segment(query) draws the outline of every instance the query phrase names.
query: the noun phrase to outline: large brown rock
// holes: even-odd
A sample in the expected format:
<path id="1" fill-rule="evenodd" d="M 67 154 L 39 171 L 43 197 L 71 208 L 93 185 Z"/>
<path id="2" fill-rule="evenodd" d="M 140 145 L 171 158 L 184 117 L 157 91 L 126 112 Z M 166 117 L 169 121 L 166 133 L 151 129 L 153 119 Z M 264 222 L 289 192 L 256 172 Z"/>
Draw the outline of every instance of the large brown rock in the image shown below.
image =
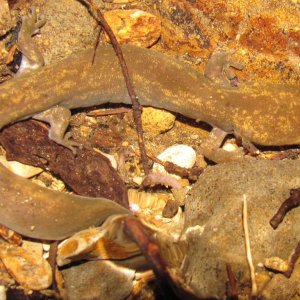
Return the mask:
<path id="1" fill-rule="evenodd" d="M 242 223 L 242 203 L 244 194 L 248 204 L 248 218 L 251 248 L 259 286 L 266 284 L 271 279 L 270 284 L 280 275 L 276 275 L 272 278 L 263 265 L 265 259 L 269 257 L 278 257 L 287 260 L 298 243 L 300 231 L 300 209 L 296 208 L 287 214 L 282 224 L 275 231 L 268 223 L 283 201 L 288 198 L 290 189 L 300 187 L 300 160 L 272 161 L 262 161 L 235 162 L 207 168 L 192 190 L 186 202 L 186 218 L 185 227 L 188 246 L 187 255 L 183 267 L 186 283 L 190 285 L 198 296 L 222 298 L 225 296 L 225 288 L 228 278 L 226 272 L 226 264 L 230 264 L 236 276 L 240 286 L 251 286 L 245 248 L 244 233 Z M 285 299 L 289 299 L 288 294 L 292 292 L 287 287 Z M 266 273 L 270 277 L 260 283 L 260 278 L 265 277 Z M 273 299 L 274 291 L 271 297 L 267 296 L 263 299 Z M 299 284 L 294 286 L 295 290 L 299 288 Z M 288 279 L 280 282 L 289 283 Z M 285 290 L 284 284 L 280 289 Z"/>

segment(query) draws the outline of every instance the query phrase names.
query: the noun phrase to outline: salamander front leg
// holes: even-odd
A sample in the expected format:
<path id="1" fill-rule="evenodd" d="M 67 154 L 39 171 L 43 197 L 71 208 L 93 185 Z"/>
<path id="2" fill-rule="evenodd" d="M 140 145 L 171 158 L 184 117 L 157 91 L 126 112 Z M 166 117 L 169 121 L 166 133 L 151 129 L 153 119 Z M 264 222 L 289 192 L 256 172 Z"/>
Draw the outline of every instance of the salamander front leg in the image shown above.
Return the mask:
<path id="1" fill-rule="evenodd" d="M 35 8 L 31 8 L 29 13 L 22 18 L 22 25 L 18 35 L 17 48 L 21 51 L 23 55 L 21 64 L 17 74 L 19 75 L 34 69 L 36 69 L 44 65 L 44 59 L 42 54 L 34 42 L 32 38 L 35 34 L 39 33 L 40 28 L 47 22 L 44 18 L 38 20 Z"/>
<path id="2" fill-rule="evenodd" d="M 73 146 L 79 146 L 79 144 L 75 142 L 70 140 L 71 134 L 69 133 L 65 134 L 67 128 L 70 120 L 71 114 L 70 110 L 64 107 L 59 106 L 55 106 L 43 112 L 33 116 L 34 119 L 40 120 L 49 123 L 51 127 L 49 131 L 49 138 L 59 144 L 68 148 L 76 155 L 76 150 Z"/>
<path id="3" fill-rule="evenodd" d="M 234 51 L 217 50 L 213 53 L 208 62 L 205 69 L 204 74 L 207 78 L 211 79 L 213 82 L 222 86 L 238 86 L 238 80 L 234 72 L 230 69 L 231 67 L 238 70 L 243 70 L 243 64 L 234 61 L 231 57 Z"/>
<path id="4" fill-rule="evenodd" d="M 234 151 L 227 151 L 221 148 L 220 148 L 224 140 L 228 133 L 220 129 L 215 127 L 211 131 L 209 136 L 203 141 L 200 147 L 201 153 L 208 159 L 217 163 L 221 163 L 226 162 L 238 160 L 243 158 L 244 154 L 242 149 L 238 149 Z"/>

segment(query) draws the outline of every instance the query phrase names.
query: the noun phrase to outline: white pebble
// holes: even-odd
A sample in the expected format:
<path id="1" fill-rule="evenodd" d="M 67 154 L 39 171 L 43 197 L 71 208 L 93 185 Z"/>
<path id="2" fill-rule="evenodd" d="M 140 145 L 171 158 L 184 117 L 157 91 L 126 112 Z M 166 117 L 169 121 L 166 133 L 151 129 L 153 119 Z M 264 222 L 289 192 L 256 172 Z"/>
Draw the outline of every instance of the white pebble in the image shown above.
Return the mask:
<path id="1" fill-rule="evenodd" d="M 186 145 L 181 144 L 177 144 L 167 148 L 161 153 L 157 156 L 157 158 L 164 162 L 168 161 L 174 163 L 174 164 L 184 168 L 189 168 L 193 167 L 196 161 L 196 154 L 195 150 L 191 147 Z M 165 174 L 169 174 L 160 164 L 154 163 L 153 167 L 153 171 Z M 180 177 L 176 175 L 172 174 L 170 174 L 172 176 L 177 179 L 181 178 Z"/>
<path id="2" fill-rule="evenodd" d="M 6 296 L 6 290 L 5 286 L 1 285 L 0 286 L 0 300 L 6 300 L 7 299 Z"/>
<path id="3" fill-rule="evenodd" d="M 108 154 L 96 148 L 93 148 L 93 150 L 101 154 L 107 158 L 108 158 L 112 166 L 115 170 L 117 170 L 118 164 L 114 156 L 110 154 Z"/>
<path id="4" fill-rule="evenodd" d="M 7 161 L 5 157 L 4 156 L 0 156 L 0 163 L 4 165 L 9 170 L 17 175 L 21 176 L 25 178 L 29 178 L 34 176 L 42 172 L 43 170 L 40 168 L 24 164 L 21 163 L 16 161 Z"/>
<path id="5" fill-rule="evenodd" d="M 234 144 L 227 142 L 227 144 L 226 142 L 222 148 L 224 149 L 224 150 L 229 152 L 236 151 L 238 148 L 236 144 Z"/>
<path id="6" fill-rule="evenodd" d="M 48 252 L 49 252 L 50 248 L 50 244 L 44 244 L 42 245 L 43 247 L 43 251 Z"/>

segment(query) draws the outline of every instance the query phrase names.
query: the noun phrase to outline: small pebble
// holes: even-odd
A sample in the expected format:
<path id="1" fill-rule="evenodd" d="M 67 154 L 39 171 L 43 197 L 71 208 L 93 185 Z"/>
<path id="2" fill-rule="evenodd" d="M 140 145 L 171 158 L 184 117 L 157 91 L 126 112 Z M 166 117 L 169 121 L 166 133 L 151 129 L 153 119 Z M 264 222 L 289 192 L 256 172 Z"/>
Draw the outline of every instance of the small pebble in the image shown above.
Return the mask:
<path id="1" fill-rule="evenodd" d="M 6 287 L 4 285 L 0 285 L 0 300 L 6 300 L 7 299 L 6 294 Z"/>
<path id="2" fill-rule="evenodd" d="M 289 262 L 282 259 L 278 257 L 272 257 L 265 259 L 264 264 L 265 267 L 272 270 L 279 272 L 285 272 L 287 271 L 289 266 Z"/>
<path id="3" fill-rule="evenodd" d="M 157 41 L 161 34 L 161 22 L 159 18 L 154 15 L 144 11 L 135 9 L 129 10 L 114 10 L 108 11 L 104 13 L 105 18 L 111 27 L 117 39 L 120 44 L 130 44 L 146 48 L 151 46 Z M 110 41 L 107 35 L 106 37 L 107 41 Z"/>
<path id="4" fill-rule="evenodd" d="M 166 204 L 162 212 L 162 216 L 166 218 L 172 218 L 177 214 L 178 208 L 178 204 L 173 200 L 169 200 Z"/>
<path id="5" fill-rule="evenodd" d="M 49 252 L 50 248 L 50 244 L 42 244 L 43 250 L 43 251 L 48 252 Z"/>
<path id="6" fill-rule="evenodd" d="M 29 165 L 23 164 L 19 162 L 15 161 L 7 161 L 5 157 L 6 156 L 0 156 L 0 163 L 1 163 L 8 169 L 15 174 L 25 178 L 30 178 L 42 172 L 43 171 L 41 168 L 35 167 Z"/>
<path id="7" fill-rule="evenodd" d="M 143 110 L 142 116 L 142 120 L 143 128 L 145 132 L 150 132 L 157 135 L 165 132 L 171 129 L 174 125 L 176 117 L 174 114 L 165 110 L 158 109 L 150 107 L 144 107 Z"/>
<path id="8" fill-rule="evenodd" d="M 112 167 L 116 170 L 117 170 L 118 165 L 117 161 L 113 155 L 105 153 L 106 152 L 103 152 L 100 150 L 96 148 L 94 148 L 92 149 L 106 157 L 110 162 Z"/>
<path id="9" fill-rule="evenodd" d="M 231 152 L 237 150 L 238 146 L 235 144 L 229 143 L 231 142 L 226 142 L 222 148 L 223 149 L 229 152 Z"/>

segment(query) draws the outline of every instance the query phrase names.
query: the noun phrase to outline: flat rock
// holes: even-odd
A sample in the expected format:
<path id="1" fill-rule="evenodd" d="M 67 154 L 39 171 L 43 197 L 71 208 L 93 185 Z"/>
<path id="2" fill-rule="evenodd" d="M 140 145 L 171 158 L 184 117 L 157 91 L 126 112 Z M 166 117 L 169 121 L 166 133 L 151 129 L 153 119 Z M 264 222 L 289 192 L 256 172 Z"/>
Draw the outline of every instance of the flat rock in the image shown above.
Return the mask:
<path id="1" fill-rule="evenodd" d="M 4 243 L 0 243 L 0 257 L 3 263 L 8 271 L 13 277 L 22 287 L 32 290 L 40 290 L 48 288 L 52 282 L 52 272 L 50 264 L 44 259 L 41 255 L 39 256 L 35 253 L 24 248 Z"/>
<path id="2" fill-rule="evenodd" d="M 64 278 L 67 295 L 69 300 L 91 300 L 95 299 L 118 300 L 124 299 L 131 294 L 133 286 L 133 280 L 135 275 L 135 271 L 123 267 L 119 267 L 110 261 L 91 261 L 65 269 L 62 272 Z"/>
<path id="3" fill-rule="evenodd" d="M 227 278 L 226 269 L 226 264 L 230 264 L 240 286 L 246 286 L 251 287 L 248 267 L 245 250 L 244 232 L 242 225 L 242 205 L 243 195 L 246 196 L 248 207 L 248 220 L 252 255 L 258 278 L 267 271 L 263 266 L 264 260 L 269 257 L 278 257 L 287 260 L 297 245 L 300 234 L 300 209 L 296 208 L 289 212 L 279 227 L 275 231 L 268 223 L 284 200 L 289 197 L 290 189 L 300 187 L 300 160 L 272 161 L 262 160 L 223 164 L 207 168 L 191 191 L 186 202 L 186 210 L 185 233 L 188 244 L 187 256 L 183 268 L 186 283 L 190 285 L 198 297 L 207 297 L 224 298 Z M 273 282 L 280 274 L 267 273 L 270 281 L 265 288 Z M 274 293 L 264 293 L 264 299 L 273 299 Z M 280 290 L 284 291 L 285 287 L 281 285 Z M 288 279 L 280 281 L 288 283 Z"/>

